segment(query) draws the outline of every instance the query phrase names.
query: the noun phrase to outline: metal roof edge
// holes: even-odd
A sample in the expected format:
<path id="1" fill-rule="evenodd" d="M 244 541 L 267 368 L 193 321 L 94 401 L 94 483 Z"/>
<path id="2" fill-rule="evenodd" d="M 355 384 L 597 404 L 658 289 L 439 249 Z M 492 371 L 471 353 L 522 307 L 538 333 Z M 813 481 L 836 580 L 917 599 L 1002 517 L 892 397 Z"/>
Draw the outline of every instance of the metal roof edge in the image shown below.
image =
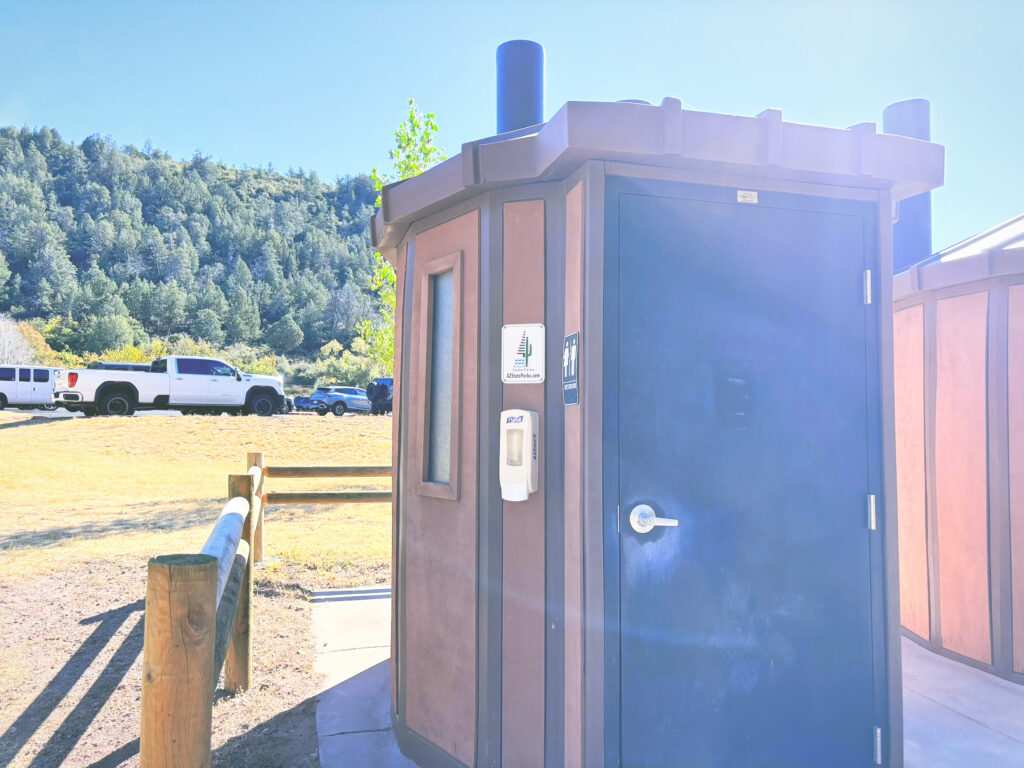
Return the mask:
<path id="1" fill-rule="evenodd" d="M 1024 276 L 1024 251 L 1017 249 L 1010 251 L 996 249 L 986 252 L 946 262 L 936 261 L 918 263 L 907 270 L 893 276 L 893 300 L 898 301 L 919 294 L 958 285 L 982 281 L 992 278 L 1011 277 L 1015 275 Z"/>
<path id="2" fill-rule="evenodd" d="M 382 207 L 375 215 L 371 230 L 375 247 L 395 245 L 393 224 L 422 217 L 479 192 L 499 186 L 566 177 L 588 159 L 607 160 L 676 167 L 727 168 L 750 167 L 759 175 L 841 180 L 853 186 L 890 189 L 895 201 L 933 189 L 943 183 L 944 147 L 927 141 L 879 133 L 872 122 L 843 129 L 784 122 L 780 110 L 767 110 L 753 117 L 684 110 L 679 99 L 667 98 L 659 105 L 628 102 L 566 102 L 548 122 L 525 130 L 466 143 L 459 154 L 414 177 L 382 189 Z"/>

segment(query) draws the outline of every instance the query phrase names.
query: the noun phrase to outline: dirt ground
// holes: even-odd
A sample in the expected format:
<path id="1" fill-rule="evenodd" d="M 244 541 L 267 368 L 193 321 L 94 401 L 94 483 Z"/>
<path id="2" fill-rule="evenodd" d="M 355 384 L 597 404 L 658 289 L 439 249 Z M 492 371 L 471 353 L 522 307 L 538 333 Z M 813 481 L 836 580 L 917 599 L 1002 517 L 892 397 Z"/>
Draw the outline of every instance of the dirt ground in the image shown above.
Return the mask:
<path id="1" fill-rule="evenodd" d="M 153 555 L 198 551 L 223 504 L 228 472 L 243 472 L 246 450 L 264 450 L 267 464 L 390 464 L 390 418 L 289 416 L 272 418 L 144 416 L 139 418 L 43 420 L 5 411 L 0 414 L 0 618 L 5 652 L 0 657 L 0 768 L 137 766 L 146 560 Z M 218 689 L 213 714 L 213 766 L 318 767 L 314 705 L 320 682 L 313 670 L 310 593 L 315 589 L 389 582 L 390 509 L 387 503 L 343 506 L 284 507 L 267 510 L 264 563 L 257 568 L 253 642 L 254 686 L 237 697 Z M 273 480 L 275 490 L 377 487 L 388 481 L 306 481 Z"/>

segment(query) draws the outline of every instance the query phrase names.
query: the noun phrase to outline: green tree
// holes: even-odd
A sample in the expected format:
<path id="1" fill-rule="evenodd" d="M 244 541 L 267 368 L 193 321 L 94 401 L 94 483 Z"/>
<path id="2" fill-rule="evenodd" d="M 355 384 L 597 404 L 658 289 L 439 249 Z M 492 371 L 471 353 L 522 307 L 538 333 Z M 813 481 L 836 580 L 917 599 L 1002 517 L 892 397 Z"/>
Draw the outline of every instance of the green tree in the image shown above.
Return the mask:
<path id="1" fill-rule="evenodd" d="M 419 174 L 433 165 L 446 159 L 445 155 L 434 143 L 438 129 L 435 114 L 423 113 L 416 109 L 414 99 L 409 99 L 409 116 L 394 133 L 395 147 L 388 153 L 393 165 L 392 177 L 382 175 L 376 167 L 371 175 L 377 195 L 375 205 L 380 208 L 382 187 L 391 180 L 400 181 Z M 393 372 L 396 295 L 396 275 L 394 269 L 379 253 L 375 253 L 370 288 L 378 296 L 379 304 L 376 317 L 361 320 L 357 327 L 359 336 L 364 343 L 368 356 L 382 371 Z"/>
<path id="2" fill-rule="evenodd" d="M 11 282 L 12 272 L 9 267 L 6 257 L 0 251 L 0 311 L 5 311 L 10 309 L 12 298 L 12 287 Z"/>
<path id="3" fill-rule="evenodd" d="M 132 344 L 135 340 L 136 332 L 130 319 L 123 315 L 100 315 L 88 318 L 83 325 L 80 334 L 80 349 L 91 352 L 99 353 L 107 349 L 116 348 Z"/>
<path id="4" fill-rule="evenodd" d="M 203 308 L 198 311 L 192 325 L 192 331 L 196 337 L 218 347 L 224 343 L 226 336 L 220 314 L 209 308 Z"/>
<path id="5" fill-rule="evenodd" d="M 225 328 L 228 340 L 233 343 L 247 343 L 256 340 L 260 333 L 260 318 L 258 310 L 247 292 L 236 291 L 228 296 L 229 308 L 225 323 Z"/>
<path id="6" fill-rule="evenodd" d="M 291 352 L 302 344 L 304 336 L 301 328 L 291 315 L 289 314 L 269 327 L 264 335 L 264 341 L 275 351 L 283 354 Z"/>

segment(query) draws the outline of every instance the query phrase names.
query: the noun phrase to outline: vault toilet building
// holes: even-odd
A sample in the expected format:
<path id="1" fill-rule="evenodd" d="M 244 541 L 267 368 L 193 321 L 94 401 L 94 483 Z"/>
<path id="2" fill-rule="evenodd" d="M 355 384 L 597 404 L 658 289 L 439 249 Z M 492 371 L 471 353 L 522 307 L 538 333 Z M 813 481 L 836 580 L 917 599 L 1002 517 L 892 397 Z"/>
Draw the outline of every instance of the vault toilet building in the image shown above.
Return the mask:
<path id="1" fill-rule="evenodd" d="M 385 188 L 372 233 L 398 274 L 395 451 L 393 721 L 402 750 L 423 766 L 641 766 L 792 767 L 902 765 L 901 692 L 892 417 L 892 216 L 896 202 L 942 184 L 943 148 L 925 141 L 877 133 L 873 124 L 835 129 L 789 123 L 774 109 L 753 118 L 685 111 L 677 99 L 659 104 L 568 102 L 548 121 L 463 145 L 461 153 L 414 178 Z M 538 489 L 522 501 L 503 501 L 502 480 L 528 467 L 536 455 Z M 538 442 L 515 432 L 521 411 L 537 415 Z M 528 68 L 540 51 L 519 40 Z M 499 79 L 511 88 L 520 82 L 506 71 Z"/>

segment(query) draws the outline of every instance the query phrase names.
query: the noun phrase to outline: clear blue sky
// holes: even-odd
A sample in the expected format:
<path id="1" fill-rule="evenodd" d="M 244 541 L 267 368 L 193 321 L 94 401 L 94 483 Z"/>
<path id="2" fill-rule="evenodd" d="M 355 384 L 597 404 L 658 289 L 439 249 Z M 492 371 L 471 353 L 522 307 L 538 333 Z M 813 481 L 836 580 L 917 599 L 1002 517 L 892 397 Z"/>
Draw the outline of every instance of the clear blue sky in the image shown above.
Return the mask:
<path id="1" fill-rule="evenodd" d="M 177 158 L 190 158 L 197 149 L 229 164 L 313 169 L 325 180 L 386 164 L 386 153 L 409 96 L 440 117 L 442 147 L 452 154 L 465 141 L 494 133 L 494 48 L 505 39 L 528 38 L 541 42 L 547 50 L 547 116 L 567 100 L 680 97 L 689 108 L 749 115 L 776 106 L 788 120 L 837 126 L 880 120 L 883 106 L 900 99 L 923 96 L 933 103 L 933 139 L 947 146 L 947 186 L 934 195 L 934 243 L 936 250 L 1024 211 L 1024 99 L 1022 93 L 1024 2 L 873 2 L 614 1 L 485 3 L 355 1 L 140 2 L 0 0 L 0 125 L 50 126 L 74 142 L 96 132 L 139 147 L 148 139 Z"/>

